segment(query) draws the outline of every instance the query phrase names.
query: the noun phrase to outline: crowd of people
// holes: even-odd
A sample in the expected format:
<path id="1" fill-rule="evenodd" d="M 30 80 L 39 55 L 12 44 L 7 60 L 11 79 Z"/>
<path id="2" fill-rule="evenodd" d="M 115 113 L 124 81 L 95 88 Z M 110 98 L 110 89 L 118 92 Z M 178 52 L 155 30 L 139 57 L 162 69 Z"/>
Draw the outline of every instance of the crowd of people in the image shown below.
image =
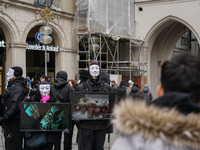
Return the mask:
<path id="1" fill-rule="evenodd" d="M 58 132 L 46 132 L 47 142 L 39 146 L 31 147 L 26 144 L 27 138 L 26 133 L 20 132 L 20 102 L 27 102 L 52 103 L 70 103 L 70 108 L 73 100 L 71 92 L 109 92 L 113 91 L 117 93 L 117 98 L 113 113 L 114 118 L 111 121 L 121 134 L 121 137 L 116 141 L 112 147 L 113 150 L 123 149 L 130 150 L 137 150 L 141 149 L 148 150 L 158 149 L 187 150 L 191 149 L 193 150 L 200 149 L 200 125 L 198 113 L 200 112 L 200 83 L 200 60 L 195 56 L 188 54 L 181 54 L 173 57 L 162 65 L 161 69 L 161 85 L 158 85 L 157 90 L 159 98 L 153 100 L 153 97 L 147 84 L 142 87 L 130 80 L 126 83 L 123 79 L 118 85 L 115 80 L 110 80 L 110 76 L 106 71 L 102 70 L 97 62 L 91 62 L 88 67 L 88 70 L 80 70 L 80 81 L 72 80 L 68 80 L 68 76 L 66 71 L 61 71 L 57 72 L 53 86 L 46 76 L 42 75 L 39 80 L 34 77 L 30 80 L 30 77 L 22 78 L 23 72 L 22 67 L 16 66 L 9 69 L 7 75 L 8 84 L 5 92 L 2 98 L 2 117 L 0 124 L 4 130 L 5 146 L 6 150 L 53 150 L 61 150 L 61 143 L 62 131 Z M 77 141 L 79 150 L 103 150 L 106 134 L 112 132 L 112 128 L 110 120 L 82 120 L 76 121 L 71 118 L 73 112 L 69 111 L 69 129 L 64 131 L 64 150 L 68 150 L 72 149 L 72 140 L 74 125 L 78 127 Z"/>

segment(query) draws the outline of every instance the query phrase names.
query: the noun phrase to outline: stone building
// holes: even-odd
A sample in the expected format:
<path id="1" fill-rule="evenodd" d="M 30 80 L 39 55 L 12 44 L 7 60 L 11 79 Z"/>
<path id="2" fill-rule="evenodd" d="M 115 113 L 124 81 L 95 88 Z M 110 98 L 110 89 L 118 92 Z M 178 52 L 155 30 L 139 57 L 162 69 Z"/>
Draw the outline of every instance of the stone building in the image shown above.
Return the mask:
<path id="1" fill-rule="evenodd" d="M 10 67 L 15 66 L 21 66 L 24 72 L 22 76 L 37 77 L 44 73 L 44 64 L 45 60 L 44 51 L 40 50 L 28 49 L 27 46 L 38 44 L 35 39 L 35 35 L 44 24 L 40 17 L 40 12 L 44 7 L 46 3 L 51 7 L 52 6 L 53 19 L 47 24 L 53 29 L 53 33 L 50 35 L 54 41 L 47 45 L 54 47 L 58 47 L 59 51 L 57 52 L 52 51 L 49 48 L 49 61 L 47 65 L 48 76 L 53 80 L 56 72 L 60 70 L 64 70 L 68 72 L 69 78 L 75 78 L 76 68 L 77 68 L 76 61 L 76 49 L 74 39 L 75 39 L 72 33 L 72 24 L 75 8 L 75 0 L 0 0 L 0 62 L 0 75 L 1 93 L 5 86 L 6 77 L 6 73 Z"/>

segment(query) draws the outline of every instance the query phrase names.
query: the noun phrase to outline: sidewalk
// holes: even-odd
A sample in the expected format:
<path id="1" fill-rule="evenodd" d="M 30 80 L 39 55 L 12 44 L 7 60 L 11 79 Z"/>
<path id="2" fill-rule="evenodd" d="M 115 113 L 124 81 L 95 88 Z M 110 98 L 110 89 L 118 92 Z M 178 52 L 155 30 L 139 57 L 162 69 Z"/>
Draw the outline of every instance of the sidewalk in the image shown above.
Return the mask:
<path id="1" fill-rule="evenodd" d="M 105 143 L 104 147 L 104 150 L 109 150 L 114 142 L 119 136 L 119 133 L 118 135 L 116 131 L 114 128 L 114 133 L 110 134 L 110 143 L 108 143 L 108 135 L 107 133 Z M 73 146 L 72 150 L 78 150 L 78 144 L 76 142 L 77 129 L 75 125 L 74 130 L 73 139 L 72 143 L 73 141 L 72 148 Z M 4 139 L 3 134 L 0 130 L 0 150 L 5 150 L 4 143 Z M 63 141 L 64 140 L 62 136 L 61 145 L 61 150 L 64 150 Z"/>

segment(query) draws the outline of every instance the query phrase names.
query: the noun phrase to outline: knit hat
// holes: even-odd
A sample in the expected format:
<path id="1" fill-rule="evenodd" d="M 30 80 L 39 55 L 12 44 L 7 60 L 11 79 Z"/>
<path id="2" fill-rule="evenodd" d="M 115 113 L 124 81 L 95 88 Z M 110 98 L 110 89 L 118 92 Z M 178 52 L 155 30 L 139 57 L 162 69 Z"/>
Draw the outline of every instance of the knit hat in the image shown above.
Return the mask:
<path id="1" fill-rule="evenodd" d="M 51 84 L 47 81 L 44 81 L 40 83 L 40 85 L 49 84 Z"/>
<path id="2" fill-rule="evenodd" d="M 22 68 L 18 66 L 17 66 L 10 68 L 14 70 L 14 75 L 15 77 L 19 77 L 22 76 L 23 72 Z"/>
<path id="3" fill-rule="evenodd" d="M 123 86 L 125 86 L 125 81 L 123 79 L 120 83 L 121 88 Z"/>
<path id="4" fill-rule="evenodd" d="M 100 65 L 96 62 L 94 61 L 89 64 L 88 68 L 93 65 L 98 65 L 98 66 Z"/>
<path id="5" fill-rule="evenodd" d="M 61 78 L 67 81 L 68 77 L 67 72 L 65 71 L 60 71 L 58 72 L 57 73 L 56 79 L 57 78 Z"/>

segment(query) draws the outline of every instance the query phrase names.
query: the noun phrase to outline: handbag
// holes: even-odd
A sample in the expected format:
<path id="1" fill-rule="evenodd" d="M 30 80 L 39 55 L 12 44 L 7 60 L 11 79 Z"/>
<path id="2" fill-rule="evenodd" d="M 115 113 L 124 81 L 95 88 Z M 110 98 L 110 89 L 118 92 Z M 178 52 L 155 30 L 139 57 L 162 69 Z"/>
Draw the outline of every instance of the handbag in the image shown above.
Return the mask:
<path id="1" fill-rule="evenodd" d="M 27 146 L 32 147 L 34 148 L 43 146 L 44 145 L 47 143 L 47 139 L 46 134 L 45 132 L 25 132 L 26 142 Z"/>

